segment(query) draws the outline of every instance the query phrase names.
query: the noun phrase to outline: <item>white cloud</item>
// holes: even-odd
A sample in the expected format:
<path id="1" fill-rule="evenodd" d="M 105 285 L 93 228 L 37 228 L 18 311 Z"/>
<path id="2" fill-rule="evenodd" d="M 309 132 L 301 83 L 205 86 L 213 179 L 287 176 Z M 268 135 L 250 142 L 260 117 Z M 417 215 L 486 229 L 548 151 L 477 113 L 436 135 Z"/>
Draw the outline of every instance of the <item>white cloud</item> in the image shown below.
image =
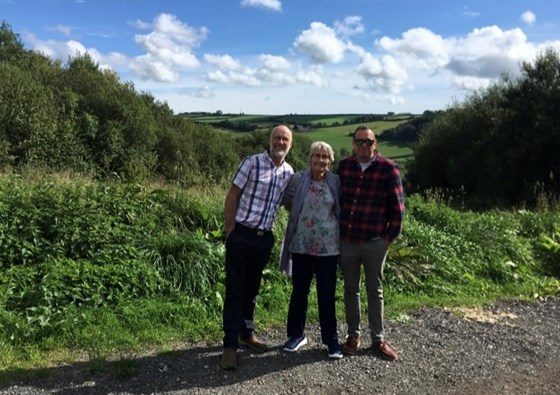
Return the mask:
<path id="1" fill-rule="evenodd" d="M 219 55 L 205 54 L 204 59 L 207 63 L 212 65 L 222 70 L 239 70 L 241 67 L 241 63 L 236 59 L 235 59 L 229 55 Z"/>
<path id="2" fill-rule="evenodd" d="M 132 21 L 128 24 L 135 28 L 141 30 L 145 30 L 150 28 L 151 26 L 152 25 L 148 22 L 146 22 L 139 20 L 135 20 L 137 21 Z"/>
<path id="3" fill-rule="evenodd" d="M 226 74 L 219 70 L 215 71 L 209 72 L 206 74 L 206 78 L 208 81 L 215 82 L 225 84 L 229 84 L 229 80 Z"/>
<path id="4" fill-rule="evenodd" d="M 304 71 L 303 70 L 296 73 L 295 78 L 298 83 L 309 84 L 316 86 L 320 88 L 325 88 L 329 86 L 328 81 L 324 79 L 324 78 L 321 74 L 317 72 L 312 70 Z"/>
<path id="5" fill-rule="evenodd" d="M 275 85 L 295 85 L 296 79 L 290 74 L 285 73 L 263 68 L 254 71 L 254 76 L 264 83 Z"/>
<path id="6" fill-rule="evenodd" d="M 203 86 L 203 87 L 196 89 L 190 89 L 185 91 L 185 94 L 191 97 L 203 99 L 210 99 L 216 96 L 209 86 Z"/>
<path id="7" fill-rule="evenodd" d="M 174 82 L 179 80 L 179 74 L 166 64 L 156 59 L 152 58 L 150 54 L 136 57 L 129 64 L 129 69 L 135 74 L 143 80 L 153 80 L 161 82 Z"/>
<path id="8" fill-rule="evenodd" d="M 334 30 L 340 35 L 344 37 L 348 37 L 359 34 L 364 32 L 364 26 L 362 22 L 362 16 L 346 16 L 343 21 L 335 21 Z"/>
<path id="9" fill-rule="evenodd" d="M 427 29 L 422 27 L 418 27 L 404 32 L 401 39 L 392 39 L 388 37 L 383 37 L 377 41 L 377 45 L 384 50 L 394 55 L 405 62 L 409 67 L 419 67 L 425 69 L 435 69 L 448 63 L 450 50 L 453 44 L 453 40 L 446 40 Z"/>
<path id="10" fill-rule="evenodd" d="M 338 63 L 342 61 L 344 57 L 344 52 L 346 48 L 346 44 L 336 36 L 335 31 L 331 28 L 320 22 L 312 22 L 309 29 L 302 32 L 295 40 L 294 45 L 299 51 L 308 55 L 314 62 L 321 63 Z"/>
<path id="11" fill-rule="evenodd" d="M 153 28 L 153 32 L 143 35 L 135 34 L 135 42 L 146 50 L 147 54 L 136 57 L 131 70 L 142 78 L 168 82 L 177 81 L 180 75 L 178 69 L 193 69 L 199 67 L 200 63 L 193 52 L 194 48 L 199 46 L 202 41 L 206 38 L 207 32 L 206 28 L 195 29 L 182 22 L 174 15 L 162 13 L 154 19 L 153 24 L 149 25 L 141 22 L 136 22 L 136 26 Z"/>
<path id="12" fill-rule="evenodd" d="M 382 56 L 379 60 L 370 54 L 366 54 L 357 69 L 358 74 L 362 76 L 366 81 L 370 89 L 374 91 L 379 91 L 396 95 L 398 95 L 401 91 L 402 86 L 408 77 L 405 69 L 401 67 L 393 57 L 388 55 Z"/>
<path id="13" fill-rule="evenodd" d="M 490 26 L 479 29 L 475 29 L 464 38 L 457 40 L 450 54 L 450 61 L 445 67 L 457 75 L 484 78 L 498 78 L 503 72 L 511 72 L 516 73 L 519 69 L 519 62 L 530 59 L 535 53 L 535 48 L 527 42 L 527 36 L 519 29 L 504 31 L 496 26 Z"/>
<path id="14" fill-rule="evenodd" d="M 240 73 L 231 71 L 227 73 L 226 73 L 219 70 L 215 71 L 206 73 L 206 80 L 217 83 L 221 84 L 232 85 L 238 85 L 250 87 L 255 87 L 261 85 L 261 81 L 253 76 L 251 72 Z"/>
<path id="15" fill-rule="evenodd" d="M 448 80 L 455 89 L 474 90 L 487 86 L 492 81 L 496 81 L 504 72 L 515 76 L 519 71 L 519 66 L 521 62 L 533 59 L 538 52 L 547 46 L 560 46 L 560 41 L 548 42 L 539 46 L 528 42 L 527 37 L 521 29 L 503 30 L 496 26 L 488 26 L 479 29 L 475 29 L 465 36 L 444 38 L 424 28 L 414 28 L 403 33 L 400 39 L 383 37 L 376 42 L 377 46 L 389 53 L 406 68 L 409 74 L 414 74 L 413 70 L 421 69 L 426 71 L 433 76 L 440 74 L 450 73 Z M 349 47 L 354 52 L 359 53 L 359 48 Z"/>
<path id="16" fill-rule="evenodd" d="M 39 52 L 52 59 L 66 60 L 81 55 L 89 54 L 93 61 L 100 64 L 101 68 L 109 68 L 105 64 L 104 57 L 99 51 L 94 48 L 87 48 L 81 43 L 75 40 L 62 41 L 48 40 L 40 40 L 30 33 L 26 38 L 32 45 L 35 51 Z"/>
<path id="17" fill-rule="evenodd" d="M 521 15 L 521 20 L 525 23 L 529 25 L 533 25 L 536 21 L 536 16 L 532 11 L 528 10 Z"/>
<path id="18" fill-rule="evenodd" d="M 290 62 L 281 56 L 277 56 L 266 54 L 260 54 L 259 59 L 263 65 L 263 67 L 269 70 L 281 70 L 290 68 Z"/>
<path id="19" fill-rule="evenodd" d="M 231 83 L 244 86 L 253 87 L 260 86 L 262 82 L 251 73 L 244 73 L 230 72 L 228 77 Z"/>
<path id="20" fill-rule="evenodd" d="M 269 9 L 276 11 L 281 11 L 282 7 L 282 5 L 281 1 L 277 0 L 242 0 L 240 4 L 243 6 L 253 7 L 257 7 Z"/>
<path id="21" fill-rule="evenodd" d="M 493 80 L 492 79 L 467 76 L 457 76 L 452 78 L 452 85 L 457 88 L 464 91 L 477 91 L 481 89 L 484 89 L 490 86 Z"/>

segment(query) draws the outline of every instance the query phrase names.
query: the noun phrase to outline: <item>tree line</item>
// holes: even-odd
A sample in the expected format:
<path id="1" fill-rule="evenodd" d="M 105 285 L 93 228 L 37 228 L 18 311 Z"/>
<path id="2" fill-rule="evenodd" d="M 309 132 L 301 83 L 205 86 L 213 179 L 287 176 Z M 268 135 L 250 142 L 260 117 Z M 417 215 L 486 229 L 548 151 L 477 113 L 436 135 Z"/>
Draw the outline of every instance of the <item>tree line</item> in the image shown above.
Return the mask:
<path id="1" fill-rule="evenodd" d="M 229 180 L 243 155 L 267 149 L 268 133 L 236 137 L 231 134 L 220 132 L 208 125 L 196 124 L 183 117 L 175 116 L 168 105 L 157 100 L 149 93 L 137 92 L 132 83 L 121 80 L 115 72 L 101 68 L 88 54 L 74 56 L 65 63 L 53 60 L 37 52 L 25 49 L 19 35 L 15 33 L 6 21 L 0 27 L 0 140 L 0 169 L 16 170 L 29 167 L 51 171 L 66 171 L 82 173 L 101 179 L 115 178 L 127 181 L 162 179 L 185 185 L 215 185 Z M 306 162 L 306 153 L 296 148 L 292 154 L 293 161 L 301 166 Z M 300 146 L 309 146 L 305 141 Z"/>
<path id="2" fill-rule="evenodd" d="M 468 196 L 470 201 L 481 207 L 536 205 L 542 198 L 558 202 L 560 187 L 560 60 L 558 52 L 550 48 L 537 56 L 533 62 L 523 62 L 520 66 L 520 75 L 516 77 L 504 74 L 500 80 L 488 88 L 474 93 L 462 103 L 458 103 L 444 111 L 438 112 L 429 126 L 421 129 L 411 162 L 407 164 L 407 182 L 410 191 L 437 188 Z"/>

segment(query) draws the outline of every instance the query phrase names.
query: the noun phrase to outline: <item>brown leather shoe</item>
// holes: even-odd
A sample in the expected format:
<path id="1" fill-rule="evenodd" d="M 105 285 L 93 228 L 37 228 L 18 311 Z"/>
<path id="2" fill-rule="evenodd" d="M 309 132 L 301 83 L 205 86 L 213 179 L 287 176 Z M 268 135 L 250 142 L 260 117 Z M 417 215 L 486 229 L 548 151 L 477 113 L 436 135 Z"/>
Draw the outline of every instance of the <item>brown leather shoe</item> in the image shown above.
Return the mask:
<path id="1" fill-rule="evenodd" d="M 352 355 L 356 353 L 361 344 L 361 341 L 360 336 L 348 336 L 343 346 L 343 351 L 345 354 Z"/>
<path id="2" fill-rule="evenodd" d="M 254 351 L 260 353 L 262 353 L 268 351 L 269 347 L 264 343 L 259 340 L 254 334 L 249 335 L 251 336 L 245 337 L 239 336 L 238 340 L 240 345 L 246 346 L 250 348 Z"/>
<path id="3" fill-rule="evenodd" d="M 224 370 L 236 370 L 237 368 L 237 358 L 236 349 L 234 348 L 225 348 L 222 355 L 220 365 Z"/>
<path id="4" fill-rule="evenodd" d="M 372 348 L 377 351 L 382 358 L 386 360 L 393 361 L 398 359 L 398 356 L 389 343 L 385 341 L 378 341 L 372 343 Z"/>

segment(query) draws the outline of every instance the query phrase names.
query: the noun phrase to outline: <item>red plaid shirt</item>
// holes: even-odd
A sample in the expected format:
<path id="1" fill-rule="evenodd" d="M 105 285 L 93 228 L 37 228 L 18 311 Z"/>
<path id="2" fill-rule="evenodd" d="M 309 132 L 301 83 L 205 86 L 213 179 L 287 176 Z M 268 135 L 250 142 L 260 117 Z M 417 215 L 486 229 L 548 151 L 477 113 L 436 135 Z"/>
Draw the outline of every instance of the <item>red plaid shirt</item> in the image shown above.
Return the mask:
<path id="1" fill-rule="evenodd" d="M 404 204 L 403 189 L 399 169 L 395 162 L 377 153 L 374 160 L 363 172 L 360 165 L 353 155 L 340 161 L 337 172 L 341 181 L 341 197 L 340 236 L 342 240 L 354 242 L 371 240 L 377 238 L 383 238 L 390 242 L 400 234 L 404 215 Z"/>

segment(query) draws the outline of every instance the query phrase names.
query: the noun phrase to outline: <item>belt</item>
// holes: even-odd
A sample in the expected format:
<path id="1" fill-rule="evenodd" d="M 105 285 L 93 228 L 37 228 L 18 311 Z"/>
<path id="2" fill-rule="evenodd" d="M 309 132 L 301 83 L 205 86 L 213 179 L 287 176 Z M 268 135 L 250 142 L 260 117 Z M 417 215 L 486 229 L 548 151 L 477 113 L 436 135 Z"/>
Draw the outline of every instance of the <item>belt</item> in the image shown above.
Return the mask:
<path id="1" fill-rule="evenodd" d="M 238 230 L 245 234 L 253 236 L 264 236 L 264 235 L 272 233 L 271 231 L 267 230 L 255 229 L 239 223 L 235 224 L 237 230 Z"/>

